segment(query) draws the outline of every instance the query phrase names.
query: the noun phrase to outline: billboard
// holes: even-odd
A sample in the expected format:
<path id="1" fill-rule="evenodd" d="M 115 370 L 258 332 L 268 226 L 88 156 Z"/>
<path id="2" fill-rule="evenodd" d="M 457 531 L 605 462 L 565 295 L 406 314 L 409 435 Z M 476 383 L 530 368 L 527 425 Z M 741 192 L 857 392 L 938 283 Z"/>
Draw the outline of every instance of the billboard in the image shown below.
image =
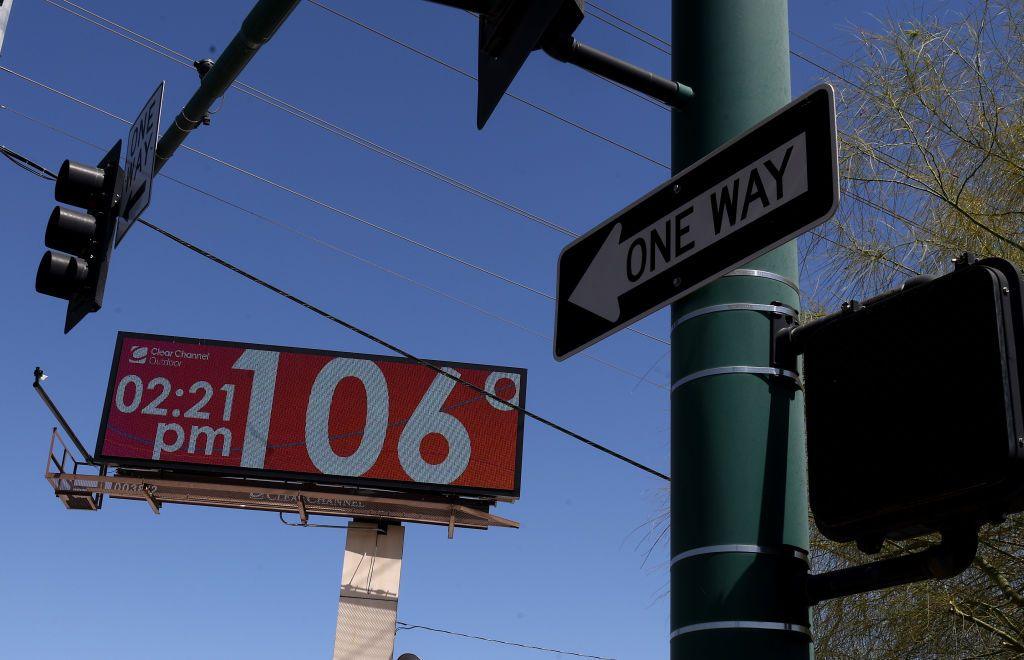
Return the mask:
<path id="1" fill-rule="evenodd" d="M 211 472 L 217 474 L 406 490 L 415 489 L 466 495 L 519 496 L 524 416 L 514 406 L 525 406 L 526 370 L 509 367 L 430 361 L 435 365 L 499 398 L 492 398 L 414 361 L 402 358 L 122 332 L 117 339 L 95 455 L 101 462 L 112 465 Z"/>

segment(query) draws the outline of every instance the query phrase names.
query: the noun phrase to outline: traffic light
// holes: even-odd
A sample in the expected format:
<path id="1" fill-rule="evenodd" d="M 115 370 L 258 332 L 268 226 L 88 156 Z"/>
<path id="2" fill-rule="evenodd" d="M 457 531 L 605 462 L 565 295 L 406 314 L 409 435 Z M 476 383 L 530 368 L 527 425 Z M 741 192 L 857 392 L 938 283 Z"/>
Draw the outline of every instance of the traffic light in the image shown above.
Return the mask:
<path id="1" fill-rule="evenodd" d="M 583 0 L 495 0 L 489 11 L 480 12 L 479 24 L 477 127 L 482 129 L 511 83 L 532 51 L 542 47 L 543 40 L 570 36 L 584 19 Z"/>
<path id="2" fill-rule="evenodd" d="M 655 98 L 673 107 L 681 107 L 694 95 L 691 88 L 638 67 L 577 41 L 572 35 L 584 19 L 584 0 L 429 0 L 436 3 L 479 14 L 477 128 L 482 129 L 532 51 L 542 49 L 554 59 L 575 65 L 614 82 Z"/>
<path id="3" fill-rule="evenodd" d="M 865 301 L 845 304 L 841 312 L 790 331 L 791 348 L 803 355 L 806 406 L 808 470 L 811 506 L 818 529 L 835 541 L 856 541 L 863 551 L 878 552 L 885 538 L 905 538 L 957 528 L 972 528 L 1024 509 L 1024 416 L 1021 405 L 1024 347 L 1024 304 L 1020 274 L 1011 263 L 998 259 L 975 260 L 967 255 L 957 261 L 955 271 L 938 278 L 914 278 L 901 288 Z"/>
<path id="4" fill-rule="evenodd" d="M 119 140 L 95 168 L 68 160 L 61 165 L 55 184 L 56 201 L 84 208 L 84 212 L 57 206 L 51 213 L 45 234 L 45 245 L 51 249 L 44 254 L 37 270 L 36 281 L 37 292 L 67 300 L 68 304 L 64 333 L 69 332 L 86 314 L 99 310 L 102 304 L 104 289 L 121 202 L 124 174 L 119 165 L 121 144 Z"/>

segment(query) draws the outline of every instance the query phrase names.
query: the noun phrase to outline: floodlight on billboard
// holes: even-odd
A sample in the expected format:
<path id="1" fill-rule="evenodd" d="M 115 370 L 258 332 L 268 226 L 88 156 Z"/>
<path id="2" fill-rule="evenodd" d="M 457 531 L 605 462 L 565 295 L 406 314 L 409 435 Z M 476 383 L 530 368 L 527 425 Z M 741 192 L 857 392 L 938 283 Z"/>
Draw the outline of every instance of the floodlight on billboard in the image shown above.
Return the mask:
<path id="1" fill-rule="evenodd" d="M 451 494 L 519 497 L 524 417 L 517 407 L 525 404 L 526 371 L 518 368 L 431 361 L 435 366 L 489 393 L 489 397 L 416 361 L 401 358 L 121 332 L 118 337 L 95 455 L 103 464 L 317 483 L 336 483 L 395 490 L 427 490 Z"/>

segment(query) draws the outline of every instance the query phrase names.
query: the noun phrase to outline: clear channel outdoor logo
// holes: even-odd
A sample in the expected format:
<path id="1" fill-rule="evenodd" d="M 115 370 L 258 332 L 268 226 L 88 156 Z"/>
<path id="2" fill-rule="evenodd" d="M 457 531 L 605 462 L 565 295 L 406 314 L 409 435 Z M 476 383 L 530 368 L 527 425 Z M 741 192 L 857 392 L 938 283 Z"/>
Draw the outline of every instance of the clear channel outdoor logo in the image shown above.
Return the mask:
<path id="1" fill-rule="evenodd" d="M 163 349 L 158 347 L 132 346 L 129 353 L 128 362 L 132 364 L 144 364 L 160 366 L 182 367 L 182 360 L 190 360 L 209 361 L 210 353 L 197 352 L 179 349 Z"/>

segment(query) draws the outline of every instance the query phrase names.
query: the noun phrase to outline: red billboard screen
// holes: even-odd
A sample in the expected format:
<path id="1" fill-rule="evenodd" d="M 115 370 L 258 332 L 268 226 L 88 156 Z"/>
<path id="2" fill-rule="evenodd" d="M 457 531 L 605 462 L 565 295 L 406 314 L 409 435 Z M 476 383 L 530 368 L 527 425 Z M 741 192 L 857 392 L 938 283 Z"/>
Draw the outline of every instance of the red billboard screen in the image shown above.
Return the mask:
<path id="1" fill-rule="evenodd" d="M 106 464 L 206 471 L 224 474 L 401 489 L 425 489 L 449 493 L 519 497 L 524 416 L 510 404 L 525 406 L 526 371 L 522 369 L 437 361 L 431 363 L 499 398 L 492 398 L 414 361 L 400 358 L 121 332 L 118 336 L 95 456 Z"/>

